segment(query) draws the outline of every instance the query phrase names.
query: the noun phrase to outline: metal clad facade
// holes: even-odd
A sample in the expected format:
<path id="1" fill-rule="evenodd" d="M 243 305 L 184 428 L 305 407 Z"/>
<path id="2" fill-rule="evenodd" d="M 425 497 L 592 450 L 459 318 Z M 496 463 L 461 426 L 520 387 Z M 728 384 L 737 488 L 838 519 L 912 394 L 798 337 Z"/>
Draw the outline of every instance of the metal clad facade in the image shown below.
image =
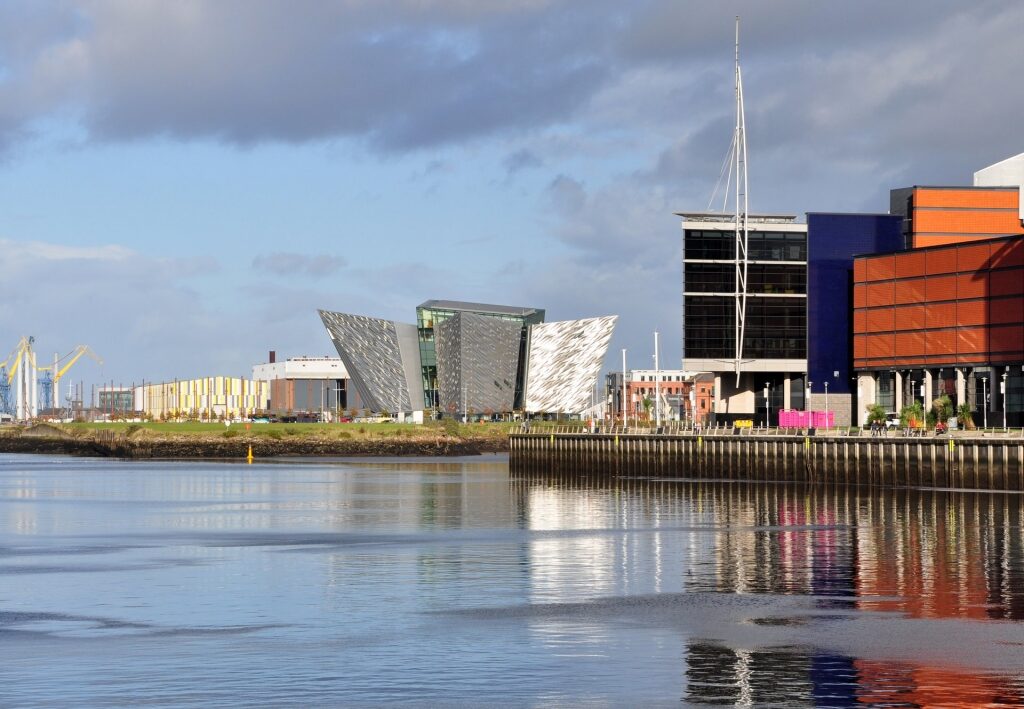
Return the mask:
<path id="1" fill-rule="evenodd" d="M 362 316 L 320 310 L 321 317 L 364 405 L 373 411 L 394 411 L 397 407 L 404 412 L 423 408 L 423 394 L 416 326 Z"/>
<path id="2" fill-rule="evenodd" d="M 517 322 L 460 311 L 435 327 L 435 336 L 440 405 L 447 413 L 460 412 L 489 413 L 513 411 L 521 329 Z"/>
<path id="3" fill-rule="evenodd" d="M 608 316 L 596 318 L 531 325 L 529 336 L 525 405 L 527 412 L 559 412 L 578 413 L 590 408 L 592 395 L 612 334 L 617 316 Z"/>

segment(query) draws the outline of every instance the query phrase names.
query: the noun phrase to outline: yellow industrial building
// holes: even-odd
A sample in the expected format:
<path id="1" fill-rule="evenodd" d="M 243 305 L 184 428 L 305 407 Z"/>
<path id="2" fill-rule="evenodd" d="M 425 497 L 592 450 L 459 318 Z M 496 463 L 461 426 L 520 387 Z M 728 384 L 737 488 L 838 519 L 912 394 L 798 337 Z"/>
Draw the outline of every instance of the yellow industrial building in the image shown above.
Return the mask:
<path id="1" fill-rule="evenodd" d="M 191 419 L 214 420 L 245 418 L 268 409 L 270 389 L 269 382 L 249 380 L 236 377 L 214 376 L 188 380 L 182 380 L 139 386 L 134 389 L 135 408 L 154 419 L 171 420 Z"/>

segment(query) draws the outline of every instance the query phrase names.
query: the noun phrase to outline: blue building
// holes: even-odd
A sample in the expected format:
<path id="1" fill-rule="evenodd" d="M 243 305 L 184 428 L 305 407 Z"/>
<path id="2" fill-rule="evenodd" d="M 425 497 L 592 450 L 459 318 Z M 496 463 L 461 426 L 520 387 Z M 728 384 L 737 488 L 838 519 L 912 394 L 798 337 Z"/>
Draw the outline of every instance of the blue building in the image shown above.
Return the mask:
<path id="1" fill-rule="evenodd" d="M 807 217 L 808 248 L 807 275 L 807 385 L 809 410 L 825 410 L 827 393 L 829 410 L 836 411 L 836 425 L 856 425 L 860 419 L 855 415 L 862 407 L 857 399 L 853 367 L 853 256 L 903 249 L 902 216 L 884 214 L 808 212 Z"/>

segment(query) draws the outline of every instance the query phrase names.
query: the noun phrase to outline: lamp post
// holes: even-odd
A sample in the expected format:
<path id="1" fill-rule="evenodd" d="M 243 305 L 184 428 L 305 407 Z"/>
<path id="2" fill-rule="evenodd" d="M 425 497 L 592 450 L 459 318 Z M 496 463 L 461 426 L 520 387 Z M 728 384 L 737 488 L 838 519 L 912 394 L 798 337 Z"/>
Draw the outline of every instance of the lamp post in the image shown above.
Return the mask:
<path id="1" fill-rule="evenodd" d="M 1008 431 L 1007 422 L 1007 380 L 1008 374 L 1005 370 L 1002 376 L 1001 390 L 1003 407 L 1004 432 Z"/>
<path id="2" fill-rule="evenodd" d="M 622 409 L 623 425 L 624 429 L 628 428 L 627 409 L 627 391 L 626 368 L 626 349 L 622 348 L 622 378 L 621 399 Z"/>
<path id="3" fill-rule="evenodd" d="M 765 397 L 766 405 L 766 427 L 769 428 L 771 423 L 770 416 L 770 400 L 769 395 L 770 391 L 770 387 L 769 383 L 765 383 L 764 390 L 763 392 Z"/>
<path id="4" fill-rule="evenodd" d="M 655 330 L 654 335 L 655 350 L 654 352 L 655 374 L 655 401 L 656 423 L 657 428 L 660 429 L 661 425 L 660 398 L 660 374 L 658 346 L 658 341 L 659 333 Z"/>
<path id="5" fill-rule="evenodd" d="M 983 412 L 983 429 L 987 429 L 987 409 L 988 403 L 987 386 L 987 377 L 982 377 L 983 385 L 983 400 L 982 404 Z"/>
<path id="6" fill-rule="evenodd" d="M 825 381 L 824 385 L 825 393 L 825 427 L 827 430 L 830 426 L 829 425 L 828 412 L 829 414 L 828 397 L 828 381 Z"/>

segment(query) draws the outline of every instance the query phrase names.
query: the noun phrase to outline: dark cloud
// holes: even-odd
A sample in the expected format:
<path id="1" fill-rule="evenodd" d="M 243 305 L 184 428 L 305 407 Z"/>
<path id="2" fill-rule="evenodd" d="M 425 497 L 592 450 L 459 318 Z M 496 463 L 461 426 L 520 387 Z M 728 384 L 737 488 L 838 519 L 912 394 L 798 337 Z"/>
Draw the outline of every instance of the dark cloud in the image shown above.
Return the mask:
<path id="1" fill-rule="evenodd" d="M 287 252 L 277 252 L 269 254 L 259 255 L 252 259 L 252 268 L 282 277 L 305 276 L 316 278 L 321 278 L 335 274 L 348 264 L 343 257 L 329 254 L 309 255 Z"/>
<path id="2" fill-rule="evenodd" d="M 87 141 L 123 141 L 165 137 L 243 145 L 353 138 L 386 153 L 471 143 L 498 136 L 505 176 L 532 169 L 542 186 L 544 235 L 558 250 L 535 263 L 499 265 L 491 276 L 410 263 L 346 269 L 345 292 L 297 291 L 262 304 L 260 313 L 293 335 L 307 322 L 287 313 L 322 306 L 409 319 L 409 303 L 437 294 L 437 283 L 459 284 L 455 298 L 539 303 L 561 318 L 620 312 L 619 331 L 644 343 L 653 327 L 678 330 L 679 224 L 672 212 L 707 208 L 732 131 L 732 17 L 741 14 L 752 206 L 757 211 L 886 210 L 888 188 L 918 183 L 969 183 L 973 170 L 1024 150 L 1017 118 L 1024 113 L 1024 92 L 1019 91 L 1024 4 L 1014 0 L 968 3 L 951 0 L 828 2 L 808 0 L 710 2 L 571 0 L 336 0 L 296 5 L 282 0 L 195 2 L 84 0 L 0 4 L 0 153 L 52 116 L 77 116 Z M 161 325 L 120 301 L 102 299 L 111 284 L 149 294 L 154 311 L 183 316 L 196 341 L 223 336 L 196 294 L 176 280 L 175 265 L 131 255 L 105 261 L 97 271 L 111 280 L 81 285 L 114 312 L 127 310 L 122 331 L 158 338 Z M 252 266 L 280 276 L 335 275 L 345 263 L 296 253 L 256 256 Z M 450 153 L 426 149 L 424 177 L 440 180 L 460 164 Z M 10 309 L 33 283 L 20 275 L 8 284 Z"/>

